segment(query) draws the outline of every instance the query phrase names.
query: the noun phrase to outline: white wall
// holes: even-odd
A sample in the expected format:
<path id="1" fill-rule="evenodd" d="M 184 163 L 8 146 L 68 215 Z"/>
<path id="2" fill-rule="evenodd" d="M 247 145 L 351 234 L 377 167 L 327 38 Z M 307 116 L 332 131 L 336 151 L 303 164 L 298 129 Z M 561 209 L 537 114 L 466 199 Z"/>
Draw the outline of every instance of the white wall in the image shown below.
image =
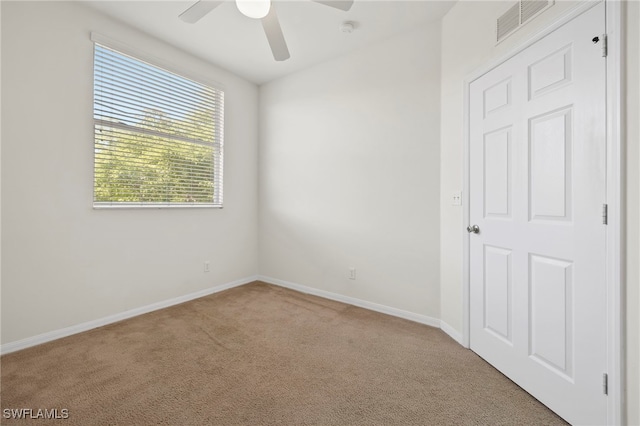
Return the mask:
<path id="1" fill-rule="evenodd" d="M 462 209 L 450 205 L 451 192 L 462 189 L 463 168 L 461 159 L 463 151 L 463 83 L 465 78 L 482 66 L 502 56 L 575 6 L 578 2 L 560 1 L 548 10 L 497 46 L 494 42 L 495 36 L 494 31 L 495 19 L 513 4 L 508 1 L 459 1 L 444 18 L 442 24 L 442 89 L 441 132 L 442 136 L 441 157 L 441 319 L 461 333 L 463 328 L 462 283 Z M 628 224 L 627 243 L 628 258 L 627 267 L 628 298 L 627 302 L 628 416 L 629 424 L 640 424 L 638 389 L 640 382 L 638 366 L 640 357 L 638 350 L 638 311 L 640 306 L 638 294 L 638 162 L 638 135 L 637 118 L 629 119 L 628 136 L 627 217 Z M 628 39 L 628 55 L 631 59 L 628 63 L 627 73 L 630 84 L 627 93 L 631 116 L 638 117 L 638 27 L 640 20 L 638 12 L 638 2 L 629 2 L 626 16 L 630 31 Z"/>
<path id="2" fill-rule="evenodd" d="M 629 425 L 640 425 L 640 169 L 640 2 L 632 1 L 627 4 L 626 16 L 627 28 L 626 66 L 627 100 L 627 165 L 627 239 L 626 243 L 627 255 L 626 273 L 627 277 L 627 303 L 626 307 L 627 321 L 627 370 L 628 384 L 627 388 L 628 420 Z"/>
<path id="3" fill-rule="evenodd" d="M 252 276 L 257 272 L 257 87 L 237 77 L 73 2 L 2 2 L 2 246 L 2 343 L 8 343 Z M 222 83 L 226 92 L 225 209 L 92 210 L 93 153 L 92 92 L 93 45 L 89 38 L 90 31 L 97 31 L 205 79 Z M 203 273 L 204 260 L 211 261 L 211 272 Z"/>
<path id="4" fill-rule="evenodd" d="M 439 91 L 440 25 L 432 23 L 356 52 L 269 83 L 260 88 L 259 210 L 260 274 L 275 278 L 433 318 L 439 317 Z M 357 280 L 347 280 L 348 267 L 357 268 Z"/>

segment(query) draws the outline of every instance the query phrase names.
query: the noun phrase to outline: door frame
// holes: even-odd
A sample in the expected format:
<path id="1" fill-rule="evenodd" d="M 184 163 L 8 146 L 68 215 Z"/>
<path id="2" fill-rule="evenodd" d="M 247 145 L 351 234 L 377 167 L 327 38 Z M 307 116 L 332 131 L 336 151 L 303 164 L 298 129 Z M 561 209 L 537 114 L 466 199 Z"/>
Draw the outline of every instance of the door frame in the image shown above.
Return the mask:
<path id="1" fill-rule="evenodd" d="M 608 210 L 608 227 L 606 243 L 607 336 L 607 358 L 608 390 L 607 413 L 608 424 L 624 424 L 625 420 L 624 400 L 625 378 L 624 351 L 625 344 L 624 327 L 625 309 L 624 300 L 624 237 L 625 233 L 624 214 L 624 155 L 625 150 L 624 137 L 624 82 L 623 78 L 624 60 L 622 53 L 624 49 L 624 27 L 623 10 L 626 6 L 621 1 L 605 0 L 605 21 L 608 43 L 608 51 L 606 63 L 606 112 L 607 144 L 606 149 L 607 161 L 606 187 Z M 469 155 L 470 133 L 470 85 L 474 81 L 532 45 L 544 37 L 601 2 L 586 1 L 578 5 L 505 55 L 481 67 L 464 80 L 464 132 L 463 155 L 463 201 L 462 230 L 470 223 L 470 166 Z M 470 241 L 469 234 L 463 231 L 463 256 L 462 273 L 463 295 L 463 326 L 462 343 L 466 348 L 470 348 Z"/>

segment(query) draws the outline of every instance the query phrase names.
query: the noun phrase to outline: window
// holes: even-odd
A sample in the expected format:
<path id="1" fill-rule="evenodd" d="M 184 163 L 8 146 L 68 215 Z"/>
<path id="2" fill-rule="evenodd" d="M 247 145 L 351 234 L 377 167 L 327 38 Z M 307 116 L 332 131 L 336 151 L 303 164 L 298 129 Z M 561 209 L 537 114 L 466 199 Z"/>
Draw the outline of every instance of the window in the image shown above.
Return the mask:
<path id="1" fill-rule="evenodd" d="M 129 207 L 221 207 L 223 192 L 223 123 L 224 93 L 220 90 L 204 85 L 96 43 L 94 57 L 94 207 L 124 206 Z"/>

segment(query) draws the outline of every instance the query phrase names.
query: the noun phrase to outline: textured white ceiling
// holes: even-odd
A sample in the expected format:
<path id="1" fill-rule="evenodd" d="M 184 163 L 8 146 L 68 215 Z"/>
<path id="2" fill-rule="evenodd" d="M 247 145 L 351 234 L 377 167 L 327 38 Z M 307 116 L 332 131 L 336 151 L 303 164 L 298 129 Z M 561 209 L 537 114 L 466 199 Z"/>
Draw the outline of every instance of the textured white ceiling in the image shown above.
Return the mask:
<path id="1" fill-rule="evenodd" d="M 425 23 L 438 21 L 453 5 L 454 1 L 436 1 L 424 0 L 402 1 L 356 0 L 350 11 L 346 12 L 307 0 L 283 1 L 275 0 L 274 2 L 291 55 L 289 60 L 277 63 L 273 58 L 260 22 L 243 16 L 238 10 L 233 0 L 228 0 L 195 24 L 188 24 L 181 21 L 177 16 L 196 1 L 104 1 L 84 0 L 86 4 L 104 13 L 249 80 L 257 84 L 261 84 L 411 29 Z M 357 22 L 357 29 L 349 34 L 340 31 L 339 25 L 346 20 Z"/>

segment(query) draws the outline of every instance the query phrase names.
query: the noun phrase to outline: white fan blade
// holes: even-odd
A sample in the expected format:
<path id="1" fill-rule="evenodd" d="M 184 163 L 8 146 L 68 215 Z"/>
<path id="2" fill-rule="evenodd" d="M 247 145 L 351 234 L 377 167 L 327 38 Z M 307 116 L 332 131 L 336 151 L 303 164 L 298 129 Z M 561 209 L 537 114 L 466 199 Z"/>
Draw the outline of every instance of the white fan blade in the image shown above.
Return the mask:
<path id="1" fill-rule="evenodd" d="M 339 9 L 344 11 L 348 11 L 352 7 L 354 0 L 312 0 L 312 1 L 325 5 Z"/>
<path id="2" fill-rule="evenodd" d="M 195 23 L 207 14 L 224 2 L 223 0 L 213 1 L 200 0 L 191 6 L 181 14 L 178 16 L 181 20 L 187 23 Z"/>
<path id="3" fill-rule="evenodd" d="M 270 46 L 275 60 L 278 61 L 283 61 L 290 58 L 290 54 L 285 40 L 282 31 L 274 6 L 272 3 L 269 13 L 261 21 Z"/>

